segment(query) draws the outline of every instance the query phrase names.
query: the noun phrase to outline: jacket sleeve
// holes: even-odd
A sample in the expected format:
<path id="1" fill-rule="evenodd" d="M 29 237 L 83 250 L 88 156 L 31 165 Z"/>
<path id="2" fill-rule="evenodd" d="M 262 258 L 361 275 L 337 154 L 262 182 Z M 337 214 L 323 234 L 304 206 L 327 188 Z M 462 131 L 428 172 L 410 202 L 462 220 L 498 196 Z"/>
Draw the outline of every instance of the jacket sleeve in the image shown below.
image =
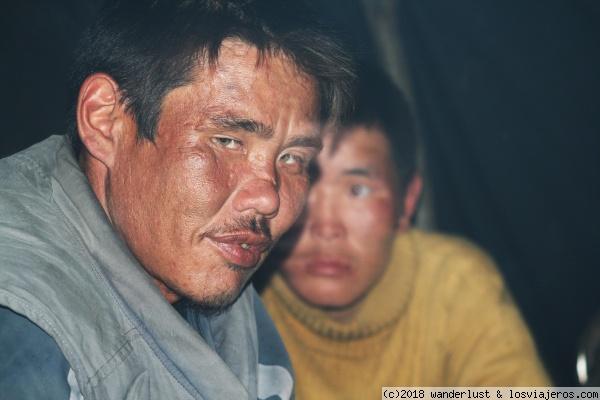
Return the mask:
<path id="1" fill-rule="evenodd" d="M 69 365 L 58 346 L 50 336 L 40 328 L 26 318 L 5 307 L 0 307 L 0 360 L 0 399 L 30 400 L 61 399 L 68 400 L 71 392 L 67 379 L 69 369 Z"/>

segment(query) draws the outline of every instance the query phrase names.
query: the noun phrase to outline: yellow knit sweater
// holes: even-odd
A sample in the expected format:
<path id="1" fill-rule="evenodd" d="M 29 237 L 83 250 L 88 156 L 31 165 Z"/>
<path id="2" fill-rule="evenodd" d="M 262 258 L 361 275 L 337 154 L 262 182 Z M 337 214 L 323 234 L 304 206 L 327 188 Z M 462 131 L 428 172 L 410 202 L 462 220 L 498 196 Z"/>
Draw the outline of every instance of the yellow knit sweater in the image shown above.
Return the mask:
<path id="1" fill-rule="evenodd" d="M 382 386 L 552 386 L 539 360 L 529 333 L 492 261 L 481 251 L 467 241 L 442 235 L 426 233 L 414 229 L 397 237 L 392 259 L 384 275 L 367 297 L 354 322 L 345 326 L 335 322 L 323 312 L 300 301 L 277 274 L 262 294 L 263 300 L 278 328 L 291 357 L 297 379 L 296 393 L 298 400 L 327 399 L 380 399 Z"/>

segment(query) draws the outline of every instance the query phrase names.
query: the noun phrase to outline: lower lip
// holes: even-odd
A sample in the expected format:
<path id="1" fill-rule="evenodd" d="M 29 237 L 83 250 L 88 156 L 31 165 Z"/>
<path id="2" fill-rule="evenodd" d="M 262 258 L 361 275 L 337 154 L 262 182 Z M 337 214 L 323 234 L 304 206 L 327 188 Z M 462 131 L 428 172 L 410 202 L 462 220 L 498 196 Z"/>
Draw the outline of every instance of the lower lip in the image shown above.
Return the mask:
<path id="1" fill-rule="evenodd" d="M 307 272 L 312 275 L 327 277 L 339 277 L 344 276 L 349 274 L 351 270 L 350 266 L 346 263 L 337 262 L 333 261 L 314 261 L 307 263 L 306 268 Z"/>
<path id="2" fill-rule="evenodd" d="M 244 249 L 236 243 L 229 243 L 212 241 L 216 244 L 217 248 L 221 250 L 228 262 L 242 267 L 251 268 L 255 266 L 259 262 L 262 254 L 248 249 Z"/>

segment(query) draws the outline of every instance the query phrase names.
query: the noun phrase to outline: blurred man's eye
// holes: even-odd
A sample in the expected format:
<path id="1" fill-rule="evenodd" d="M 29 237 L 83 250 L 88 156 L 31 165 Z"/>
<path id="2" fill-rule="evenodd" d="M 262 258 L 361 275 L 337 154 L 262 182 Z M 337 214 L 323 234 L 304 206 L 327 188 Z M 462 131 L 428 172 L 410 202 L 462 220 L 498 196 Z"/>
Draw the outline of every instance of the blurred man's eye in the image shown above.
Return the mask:
<path id="1" fill-rule="evenodd" d="M 351 187 L 351 193 L 353 196 L 360 197 L 364 197 L 370 194 L 372 190 L 371 188 L 365 185 L 355 185 Z"/>

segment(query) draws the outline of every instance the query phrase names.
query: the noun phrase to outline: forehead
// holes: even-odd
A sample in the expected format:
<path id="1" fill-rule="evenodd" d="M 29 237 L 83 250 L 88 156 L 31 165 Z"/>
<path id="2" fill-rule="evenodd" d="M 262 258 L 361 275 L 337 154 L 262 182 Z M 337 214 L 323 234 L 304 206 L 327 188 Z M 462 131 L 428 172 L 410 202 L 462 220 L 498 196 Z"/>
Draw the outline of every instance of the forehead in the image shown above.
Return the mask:
<path id="1" fill-rule="evenodd" d="M 319 163 L 322 167 L 333 167 L 341 169 L 356 168 L 369 168 L 380 171 L 391 171 L 397 169 L 391 155 L 389 140 L 378 128 L 369 128 L 362 126 L 356 126 L 341 134 L 343 135 L 336 140 L 333 136 L 328 136 L 325 141 L 323 150 L 318 159 Z"/>
<path id="2" fill-rule="evenodd" d="M 256 48 L 237 40 L 228 39 L 223 42 L 216 64 L 210 66 L 205 60 L 194 73 L 192 82 L 184 87 L 175 89 L 166 96 L 164 104 L 187 110 L 194 116 L 237 117 L 256 121 L 276 132 L 291 130 L 320 135 L 317 89 L 315 81 L 299 71 L 289 60 L 282 55 L 259 54 Z"/>
<path id="3" fill-rule="evenodd" d="M 247 83 L 249 79 L 256 79 L 257 76 L 264 78 L 273 84 L 278 84 L 288 82 L 292 79 L 301 79 L 303 84 L 308 86 L 312 89 L 312 83 L 306 75 L 301 73 L 291 61 L 281 53 L 260 52 L 256 47 L 235 39 L 227 39 L 222 42 L 216 62 L 210 65 L 204 63 L 201 68 L 197 71 L 201 80 L 204 77 L 219 81 L 224 78 L 231 79 L 233 73 L 240 81 L 235 83 L 240 85 Z"/>

